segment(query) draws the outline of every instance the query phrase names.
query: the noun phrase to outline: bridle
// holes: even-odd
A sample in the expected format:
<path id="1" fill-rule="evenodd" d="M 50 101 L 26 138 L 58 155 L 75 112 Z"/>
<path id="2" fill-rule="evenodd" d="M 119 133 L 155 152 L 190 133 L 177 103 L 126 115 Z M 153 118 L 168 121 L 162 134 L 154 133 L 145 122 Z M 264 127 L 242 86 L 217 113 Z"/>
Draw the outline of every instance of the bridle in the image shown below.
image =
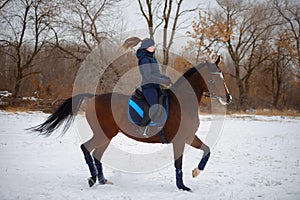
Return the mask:
<path id="1" fill-rule="evenodd" d="M 203 96 L 211 99 L 215 99 L 219 101 L 222 105 L 226 105 L 230 104 L 232 100 L 232 96 L 229 91 L 227 86 L 224 80 L 224 77 L 222 72 L 218 66 L 216 65 L 218 69 L 218 71 L 216 72 L 209 72 L 209 80 L 207 81 L 208 83 L 208 88 L 210 88 L 209 92 L 205 92 L 204 91 Z M 216 75 L 221 76 L 219 77 L 223 80 L 224 88 L 226 92 L 226 94 L 221 96 L 217 95 L 216 90 L 215 84 L 216 84 L 215 80 L 211 77 Z M 226 101 L 224 101 L 222 100 L 226 98 Z"/>
<path id="2" fill-rule="evenodd" d="M 215 66 L 217 67 L 218 71 L 214 72 L 208 71 L 209 75 L 207 83 L 208 84 L 208 88 L 212 88 L 208 90 L 210 91 L 208 92 L 203 92 L 203 96 L 211 99 L 215 99 L 219 101 L 219 103 L 223 105 L 227 105 L 231 103 L 232 99 L 232 97 L 224 80 L 224 77 L 222 72 L 218 66 L 216 64 Z M 221 79 L 223 80 L 224 88 L 227 94 L 219 96 L 216 91 L 216 87 L 215 86 L 216 82 L 212 77 L 217 75 L 220 76 Z M 202 66 L 197 69 L 198 73 L 200 72 L 198 71 L 206 66 L 208 67 L 212 64 L 209 63 L 206 63 L 206 64 Z M 182 91 L 183 93 L 190 94 L 195 94 L 195 92 L 188 91 L 184 90 L 186 91 Z M 226 99 L 226 101 L 222 100 L 225 99 Z M 176 87 L 175 88 L 176 90 Z"/>

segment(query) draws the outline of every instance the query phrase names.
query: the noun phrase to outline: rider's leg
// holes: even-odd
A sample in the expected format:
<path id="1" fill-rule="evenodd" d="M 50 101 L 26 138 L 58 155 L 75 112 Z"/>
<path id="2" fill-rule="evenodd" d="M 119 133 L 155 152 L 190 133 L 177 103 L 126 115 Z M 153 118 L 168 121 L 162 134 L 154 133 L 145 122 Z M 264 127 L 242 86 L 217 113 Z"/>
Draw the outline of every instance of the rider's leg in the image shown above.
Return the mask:
<path id="1" fill-rule="evenodd" d="M 150 108 L 152 106 L 158 104 L 158 93 L 157 88 L 153 87 L 149 87 L 151 88 L 143 88 L 142 90 L 143 94 L 147 101 L 149 105 Z"/>
<path id="2" fill-rule="evenodd" d="M 158 104 L 158 95 L 157 88 L 151 87 L 147 88 L 142 88 L 142 91 L 145 98 L 148 103 L 150 108 L 154 105 L 157 104 Z M 145 110 L 143 119 L 142 120 L 140 126 L 142 127 L 139 130 L 140 134 L 145 135 L 143 136 L 147 137 L 147 126 L 151 121 L 151 116 L 149 116 L 149 111 Z M 152 112 L 155 112 L 155 110 L 152 110 Z"/>

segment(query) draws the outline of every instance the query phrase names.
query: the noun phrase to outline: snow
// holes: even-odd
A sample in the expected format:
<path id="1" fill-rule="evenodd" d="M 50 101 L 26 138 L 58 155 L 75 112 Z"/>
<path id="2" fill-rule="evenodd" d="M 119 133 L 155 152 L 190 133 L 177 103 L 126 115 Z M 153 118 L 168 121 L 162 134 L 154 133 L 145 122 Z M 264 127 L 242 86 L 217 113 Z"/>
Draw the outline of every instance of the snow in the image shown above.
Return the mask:
<path id="1" fill-rule="evenodd" d="M 7 91 L 0 91 L 0 98 L 3 97 L 8 97 L 12 95 L 13 94 Z"/>
<path id="2" fill-rule="evenodd" d="M 24 131 L 24 129 L 42 122 L 48 115 L 40 112 L 26 113 L 27 112 L 13 113 L 0 111 L 0 200 L 13 199 L 105 199 L 127 199 L 159 199 L 163 200 L 172 199 L 293 199 L 300 199 L 300 133 L 300 118 L 294 117 L 271 117 L 252 115 L 238 115 L 228 116 L 224 122 L 223 132 L 218 142 L 213 148 L 211 157 L 204 171 L 197 178 L 192 178 L 191 172 L 197 165 L 203 153 L 190 147 L 186 147 L 183 167 L 185 184 L 192 188 L 193 192 L 187 192 L 179 191 L 175 185 L 175 171 L 172 163 L 152 172 L 138 174 L 125 172 L 104 164 L 104 175 L 115 185 L 97 185 L 89 189 L 87 182 L 89 174 L 79 146 L 90 135 L 90 130 L 86 130 L 87 134 L 84 138 L 79 132 L 80 128 L 73 126 L 64 137 L 53 136 L 46 138 Z M 151 145 L 151 147 L 141 143 L 133 142 L 120 134 L 112 141 L 117 145 L 123 144 L 123 149 L 138 148 L 141 153 L 155 147 L 162 149 L 162 145 Z M 201 138 L 210 124 L 210 117 L 204 117 L 197 133 Z M 85 124 L 85 118 L 79 114 L 76 119 L 81 123 Z M 119 158 L 122 163 L 126 158 Z"/>
<path id="3" fill-rule="evenodd" d="M 22 100 L 25 100 L 36 101 L 39 99 L 35 97 L 22 97 Z"/>
<path id="4" fill-rule="evenodd" d="M 8 97 L 12 95 L 13 94 L 7 91 L 0 91 L 0 105 L 7 105 L 8 103 L 7 102 L 3 102 L 2 99 L 2 97 Z"/>

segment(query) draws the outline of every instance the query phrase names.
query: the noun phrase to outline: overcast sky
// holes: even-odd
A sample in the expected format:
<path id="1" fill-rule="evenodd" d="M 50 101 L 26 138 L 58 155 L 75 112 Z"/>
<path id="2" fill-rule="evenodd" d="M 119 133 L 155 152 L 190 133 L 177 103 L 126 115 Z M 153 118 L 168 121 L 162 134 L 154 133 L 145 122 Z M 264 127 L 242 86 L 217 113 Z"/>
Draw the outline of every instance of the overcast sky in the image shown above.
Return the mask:
<path id="1" fill-rule="evenodd" d="M 125 4 L 123 9 L 124 13 L 123 15 L 128 25 L 128 29 L 133 30 L 138 29 L 147 28 L 146 20 L 142 17 L 137 0 L 128 0 L 128 3 Z M 200 4 L 200 7 L 206 9 L 211 9 L 216 5 L 216 1 L 214 0 L 187 0 L 183 2 L 181 10 L 190 9 L 195 7 Z M 186 17 L 190 18 L 189 24 L 197 15 L 196 13 L 193 15 L 187 15 Z"/>
<path id="2" fill-rule="evenodd" d="M 124 21 L 128 24 L 124 34 L 124 35 L 128 35 L 124 37 L 137 36 L 142 38 L 149 37 L 149 34 L 146 21 L 141 14 L 138 2 L 137 0 L 128 0 L 125 4 L 124 2 L 123 13 Z M 183 47 L 187 44 L 187 40 L 189 40 L 186 35 L 187 31 L 192 29 L 191 27 L 191 23 L 194 18 L 197 17 L 197 12 L 192 13 L 194 14 L 190 14 L 184 15 L 185 19 L 188 18 L 188 20 L 185 25 L 183 29 L 179 30 L 177 36 L 175 36 L 174 44 L 172 45 L 173 49 L 179 50 L 175 53 L 179 53 Z M 182 10 L 194 8 L 198 5 L 203 9 L 214 9 L 216 6 L 216 0 L 185 0 L 182 5 Z M 161 47 L 163 30 L 161 29 L 155 33 L 155 42 Z M 174 13 L 176 8 L 174 6 Z"/>

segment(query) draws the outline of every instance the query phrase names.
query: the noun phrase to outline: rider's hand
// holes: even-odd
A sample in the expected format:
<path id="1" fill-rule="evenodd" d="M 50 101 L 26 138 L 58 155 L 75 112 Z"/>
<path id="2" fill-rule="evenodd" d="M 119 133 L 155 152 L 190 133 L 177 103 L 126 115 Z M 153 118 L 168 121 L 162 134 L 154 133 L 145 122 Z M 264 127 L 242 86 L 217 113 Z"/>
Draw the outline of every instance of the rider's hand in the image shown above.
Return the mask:
<path id="1" fill-rule="evenodd" d="M 168 86 L 171 85 L 172 82 L 170 78 L 169 77 L 165 77 L 164 84 Z"/>

